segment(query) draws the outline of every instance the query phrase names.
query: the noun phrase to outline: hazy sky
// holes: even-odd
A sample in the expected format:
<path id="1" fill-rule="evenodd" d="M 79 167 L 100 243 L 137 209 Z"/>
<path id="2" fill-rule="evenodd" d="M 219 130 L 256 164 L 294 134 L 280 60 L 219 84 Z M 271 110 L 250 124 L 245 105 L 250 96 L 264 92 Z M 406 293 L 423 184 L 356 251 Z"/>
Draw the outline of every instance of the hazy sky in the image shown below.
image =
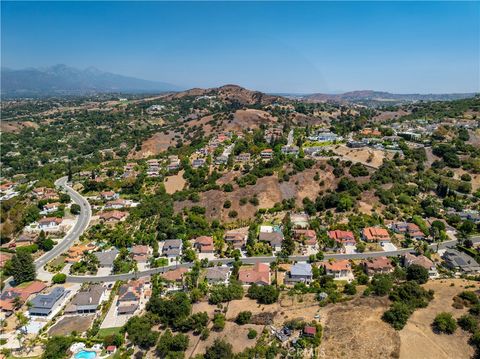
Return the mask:
<path id="1" fill-rule="evenodd" d="M 80 68 L 94 66 L 102 70 L 146 79 L 163 81 L 186 87 L 211 87 L 229 83 L 269 92 L 330 92 L 369 89 L 405 93 L 480 92 L 480 2 L 474 2 L 271 2 L 196 2 L 192 3 L 142 2 L 39 2 L 1 2 L 1 54 L 2 66 L 16 68 L 48 66 L 61 63 Z"/>

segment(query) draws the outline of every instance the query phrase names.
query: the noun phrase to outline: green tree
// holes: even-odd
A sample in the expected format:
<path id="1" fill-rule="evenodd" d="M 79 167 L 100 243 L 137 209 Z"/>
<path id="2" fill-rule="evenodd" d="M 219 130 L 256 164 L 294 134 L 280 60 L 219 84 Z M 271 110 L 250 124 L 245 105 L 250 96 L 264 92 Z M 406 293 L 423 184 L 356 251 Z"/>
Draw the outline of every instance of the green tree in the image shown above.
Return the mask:
<path id="1" fill-rule="evenodd" d="M 411 315 L 412 311 L 406 304 L 400 302 L 396 302 L 392 304 L 391 308 L 384 313 L 382 317 L 383 320 L 391 325 L 395 330 L 401 330 L 406 324 L 410 315 Z"/>
<path id="2" fill-rule="evenodd" d="M 213 344 L 213 345 L 207 348 L 204 357 L 206 359 L 233 359 L 234 355 L 232 349 L 232 344 L 228 343 L 223 340 L 216 338 Z"/>
<path id="3" fill-rule="evenodd" d="M 406 275 L 406 279 L 410 281 L 410 280 L 414 280 L 418 282 L 419 284 L 423 284 L 427 282 L 429 278 L 429 273 L 427 269 L 419 265 L 413 264 L 407 268 Z"/>
<path id="4" fill-rule="evenodd" d="M 70 337 L 54 336 L 49 338 L 46 344 L 42 357 L 42 359 L 60 359 L 67 358 L 69 354 L 68 350 L 73 341 L 74 340 Z"/>
<path id="5" fill-rule="evenodd" d="M 36 276 L 36 271 L 34 263 L 32 256 L 28 253 L 23 251 L 15 254 L 12 258 L 12 274 L 16 284 L 20 284 L 21 283 L 35 280 Z"/>
<path id="6" fill-rule="evenodd" d="M 433 328 L 438 332 L 440 333 L 453 334 L 457 328 L 457 324 L 451 313 L 443 312 L 437 315 L 434 320 L 432 324 Z"/>
<path id="7" fill-rule="evenodd" d="M 80 214 L 81 210 L 81 209 L 80 205 L 79 205 L 75 203 L 73 204 L 72 204 L 70 208 L 70 212 L 75 215 L 76 215 Z"/>

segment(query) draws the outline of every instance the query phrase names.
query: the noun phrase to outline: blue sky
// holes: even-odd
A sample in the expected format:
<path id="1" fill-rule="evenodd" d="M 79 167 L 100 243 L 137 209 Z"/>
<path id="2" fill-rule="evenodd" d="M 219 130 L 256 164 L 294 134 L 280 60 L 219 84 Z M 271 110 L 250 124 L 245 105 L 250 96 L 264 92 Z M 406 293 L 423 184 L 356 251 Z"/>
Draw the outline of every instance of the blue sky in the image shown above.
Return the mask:
<path id="1" fill-rule="evenodd" d="M 406 93 L 480 92 L 480 2 L 242 2 L 51 2 L 2 2 L 1 37 L 2 66 L 16 68 L 48 66 L 61 63 L 81 68 L 94 66 L 102 70 L 148 79 L 168 82 L 185 87 L 210 87 L 231 83 L 268 92 L 334 92 L 367 89 Z"/>

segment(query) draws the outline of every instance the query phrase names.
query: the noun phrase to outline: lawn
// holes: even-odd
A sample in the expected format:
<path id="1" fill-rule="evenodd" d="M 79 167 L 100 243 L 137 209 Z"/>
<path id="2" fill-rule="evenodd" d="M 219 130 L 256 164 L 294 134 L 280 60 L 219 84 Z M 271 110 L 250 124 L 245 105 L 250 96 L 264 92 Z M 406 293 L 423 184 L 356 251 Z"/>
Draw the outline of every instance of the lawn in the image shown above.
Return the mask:
<path id="1" fill-rule="evenodd" d="M 99 338 L 103 338 L 110 335 L 115 334 L 119 334 L 122 328 L 123 327 L 113 327 L 111 328 L 104 328 L 100 329 L 96 336 Z"/>

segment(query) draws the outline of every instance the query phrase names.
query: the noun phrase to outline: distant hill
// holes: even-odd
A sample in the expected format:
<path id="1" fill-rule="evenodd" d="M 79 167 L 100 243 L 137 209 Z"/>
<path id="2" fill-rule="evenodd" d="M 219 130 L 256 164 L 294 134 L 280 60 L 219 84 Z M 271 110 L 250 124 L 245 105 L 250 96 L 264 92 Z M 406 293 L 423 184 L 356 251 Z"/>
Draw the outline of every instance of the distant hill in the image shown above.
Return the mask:
<path id="1" fill-rule="evenodd" d="M 2 95 L 21 96 L 73 95 L 76 94 L 97 93 L 114 92 L 154 92 L 179 91 L 178 87 L 172 84 L 145 80 L 111 73 L 102 71 L 92 67 L 83 70 L 63 65 L 57 65 L 45 68 L 34 68 L 15 70 L 4 68 L 1 69 L 1 89 Z"/>
<path id="2" fill-rule="evenodd" d="M 237 85 L 228 84 L 217 88 L 211 88 L 207 89 L 195 88 L 185 91 L 170 95 L 173 98 L 180 98 L 193 96 L 194 97 L 204 96 L 215 97 L 220 101 L 232 104 L 236 103 L 240 105 L 252 105 L 256 104 L 267 105 L 284 100 L 283 97 L 270 95 L 257 91 L 249 90 Z"/>
<path id="3" fill-rule="evenodd" d="M 369 105 L 391 105 L 398 104 L 421 101 L 446 101 L 467 98 L 474 97 L 475 93 L 438 94 L 396 94 L 385 92 L 366 90 L 355 91 L 338 94 L 326 94 L 318 93 L 302 96 L 302 99 L 311 102 L 327 102 L 350 103 L 355 103 Z"/>

